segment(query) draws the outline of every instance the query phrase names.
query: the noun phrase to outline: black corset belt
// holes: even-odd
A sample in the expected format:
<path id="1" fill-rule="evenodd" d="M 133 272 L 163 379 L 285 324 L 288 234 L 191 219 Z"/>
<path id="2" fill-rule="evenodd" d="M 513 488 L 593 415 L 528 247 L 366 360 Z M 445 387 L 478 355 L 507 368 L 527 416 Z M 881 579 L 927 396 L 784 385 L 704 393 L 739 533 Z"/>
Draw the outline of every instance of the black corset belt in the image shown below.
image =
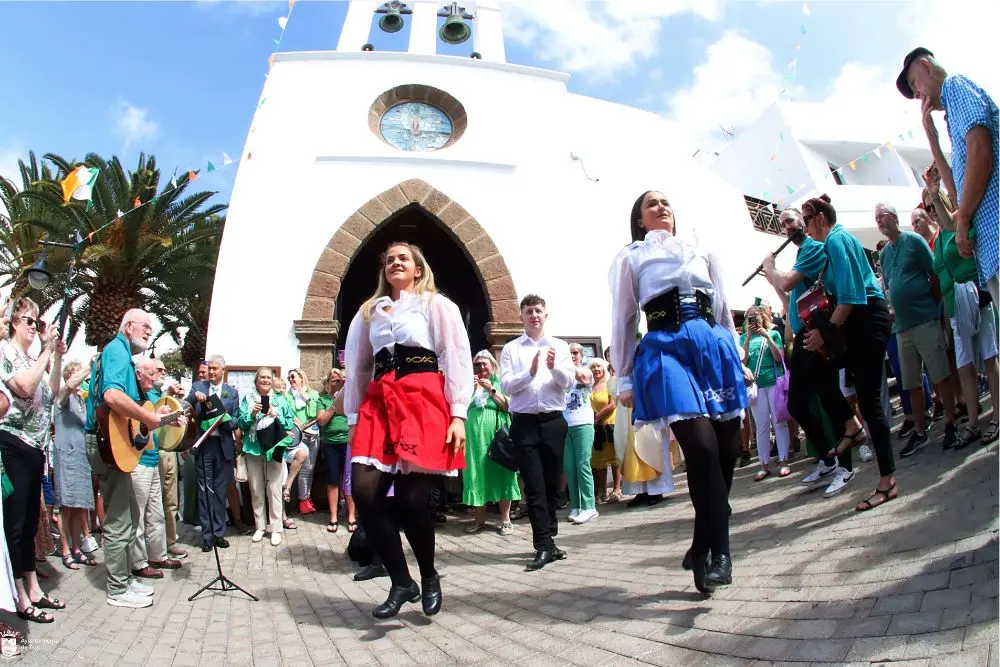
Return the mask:
<path id="1" fill-rule="evenodd" d="M 380 349 L 375 356 L 374 380 L 377 380 L 390 371 L 395 370 L 397 379 L 413 373 L 432 372 L 438 372 L 438 357 L 433 351 L 423 348 L 396 344 L 393 353 L 387 348 Z"/>
<path id="2" fill-rule="evenodd" d="M 710 296 L 700 291 L 695 293 L 696 303 L 682 303 L 679 288 L 673 288 L 667 292 L 657 296 L 643 306 L 649 331 L 664 331 L 676 333 L 683 322 L 698 318 L 706 320 L 711 326 L 715 326 L 716 320 L 712 307 L 712 300 Z"/>

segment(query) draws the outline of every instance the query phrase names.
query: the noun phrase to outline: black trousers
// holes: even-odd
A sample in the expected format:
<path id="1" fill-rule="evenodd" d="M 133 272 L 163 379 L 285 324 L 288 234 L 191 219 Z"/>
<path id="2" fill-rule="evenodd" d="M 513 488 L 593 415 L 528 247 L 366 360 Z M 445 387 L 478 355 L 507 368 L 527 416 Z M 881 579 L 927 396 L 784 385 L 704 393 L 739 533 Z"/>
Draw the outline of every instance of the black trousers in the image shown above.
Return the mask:
<path id="1" fill-rule="evenodd" d="M 563 453 L 568 426 L 561 412 L 550 412 L 538 414 L 513 413 L 510 434 L 514 444 L 520 474 L 523 481 L 533 535 L 534 550 L 551 549 L 555 548 L 554 539 L 558 532 L 557 512 L 561 476 L 563 472 Z"/>
<path id="2" fill-rule="evenodd" d="M 39 526 L 42 477 L 45 461 L 44 453 L 40 449 L 31 446 L 6 431 L 0 431 L 0 454 L 4 468 L 13 486 L 13 493 L 3 501 L 4 528 L 11 565 L 15 579 L 22 577 L 25 572 L 36 571 L 34 548 L 34 539 Z"/>
<path id="3" fill-rule="evenodd" d="M 840 387 L 838 367 L 817 353 L 804 349 L 805 329 L 795 335 L 792 354 L 789 360 L 789 381 L 788 404 L 789 412 L 802 427 L 806 435 L 816 448 L 818 457 L 827 465 L 833 465 L 835 458 L 826 456 L 827 452 L 836 446 L 845 433 L 844 423 L 853 416 L 853 412 L 843 395 Z M 821 416 L 812 411 L 812 396 L 818 396 L 830 420 L 836 440 L 829 442 L 823 427 Z M 847 470 L 852 470 L 852 455 L 849 451 L 839 458 L 839 465 Z"/>

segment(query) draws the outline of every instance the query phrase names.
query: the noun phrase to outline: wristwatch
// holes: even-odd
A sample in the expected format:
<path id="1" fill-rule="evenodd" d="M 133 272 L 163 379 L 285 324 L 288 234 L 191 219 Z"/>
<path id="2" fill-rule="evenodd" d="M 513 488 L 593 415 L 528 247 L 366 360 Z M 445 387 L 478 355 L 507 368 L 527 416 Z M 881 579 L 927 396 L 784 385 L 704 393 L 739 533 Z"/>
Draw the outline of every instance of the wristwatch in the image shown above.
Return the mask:
<path id="1" fill-rule="evenodd" d="M 496 395 L 497 393 L 496 389 L 491 389 L 490 391 L 491 395 Z"/>

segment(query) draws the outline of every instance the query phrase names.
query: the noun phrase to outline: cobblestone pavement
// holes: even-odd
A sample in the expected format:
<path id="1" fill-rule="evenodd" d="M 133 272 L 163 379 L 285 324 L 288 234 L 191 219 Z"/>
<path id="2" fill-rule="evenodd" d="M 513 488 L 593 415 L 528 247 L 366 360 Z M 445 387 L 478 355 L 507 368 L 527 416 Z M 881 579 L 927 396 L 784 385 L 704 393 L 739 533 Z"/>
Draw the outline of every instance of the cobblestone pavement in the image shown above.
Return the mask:
<path id="1" fill-rule="evenodd" d="M 225 573 L 262 599 L 252 603 L 236 593 L 210 595 L 189 603 L 186 598 L 215 575 L 214 557 L 194 548 L 182 569 L 157 582 L 155 606 L 142 611 L 106 606 L 102 567 L 70 572 L 50 558 L 57 573 L 47 587 L 70 605 L 51 626 L 15 624 L 31 634 L 21 661 L 54 665 L 364 665 L 445 664 L 602 665 L 635 664 L 672 665 L 817 664 L 998 665 L 998 445 L 945 453 L 939 448 L 940 425 L 927 449 L 898 463 L 900 498 L 875 511 L 858 514 L 852 508 L 878 480 L 874 462 L 860 465 L 856 481 L 840 496 L 824 500 L 821 488 L 804 488 L 798 481 L 812 466 L 798 458 L 790 478 L 753 483 L 754 466 L 739 469 L 732 493 L 734 582 L 705 601 L 679 563 L 690 541 L 693 513 L 681 475 L 677 494 L 654 509 L 626 510 L 623 505 L 600 506 L 601 518 L 583 527 L 562 523 L 558 542 L 570 556 L 533 574 L 523 571 L 531 550 L 528 522 L 517 522 L 515 535 L 503 539 L 492 529 L 469 537 L 462 530 L 465 517 L 453 517 L 438 531 L 439 568 L 443 576 L 444 612 L 430 620 L 411 604 L 395 620 L 375 622 L 369 610 L 386 597 L 387 578 L 355 584 L 346 555 L 347 531 L 328 535 L 323 514 L 301 520 L 279 548 L 231 535 L 232 548 L 220 551 Z M 188 526 L 182 541 L 195 546 L 198 536 Z"/>

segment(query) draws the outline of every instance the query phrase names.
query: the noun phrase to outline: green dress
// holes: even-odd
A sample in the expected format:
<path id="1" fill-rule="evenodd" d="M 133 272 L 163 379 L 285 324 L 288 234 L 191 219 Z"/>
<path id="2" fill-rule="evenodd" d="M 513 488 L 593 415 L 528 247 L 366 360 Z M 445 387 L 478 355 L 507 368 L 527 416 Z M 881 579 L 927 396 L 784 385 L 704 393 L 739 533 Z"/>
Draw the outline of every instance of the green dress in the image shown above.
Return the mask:
<path id="1" fill-rule="evenodd" d="M 521 497 L 516 474 L 489 460 L 487 453 L 495 433 L 499 428 L 510 425 L 511 420 L 508 412 L 499 410 L 492 397 L 480 391 L 474 393 L 469 405 L 466 423 L 466 436 L 465 467 L 463 471 L 463 502 L 468 506 L 481 507 L 489 503 L 504 500 L 518 501 Z M 493 375 L 491 382 L 495 390 L 500 391 L 498 376 Z"/>

